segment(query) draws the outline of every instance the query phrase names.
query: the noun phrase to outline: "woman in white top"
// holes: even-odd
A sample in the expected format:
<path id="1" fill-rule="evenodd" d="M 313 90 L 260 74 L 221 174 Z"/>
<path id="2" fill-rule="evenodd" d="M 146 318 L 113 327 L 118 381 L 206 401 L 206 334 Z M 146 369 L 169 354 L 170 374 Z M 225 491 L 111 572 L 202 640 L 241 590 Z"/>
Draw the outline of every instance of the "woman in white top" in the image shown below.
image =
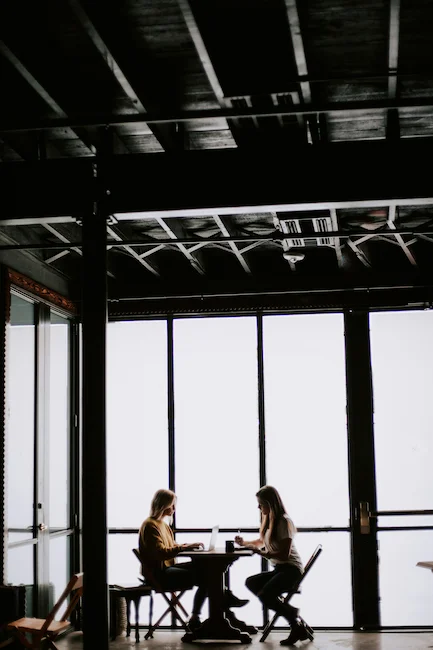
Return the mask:
<path id="1" fill-rule="evenodd" d="M 298 641 L 308 638 L 303 627 L 298 620 L 298 609 L 288 604 L 282 603 L 278 596 L 292 589 L 303 573 L 303 564 L 294 544 L 293 540 L 296 533 L 296 528 L 292 520 L 288 516 L 278 491 L 273 486 L 263 486 L 256 494 L 261 515 L 260 538 L 252 541 L 246 541 L 240 536 L 235 537 L 235 541 L 241 546 L 250 549 L 270 561 L 274 570 L 251 576 L 246 580 L 246 587 L 255 594 L 265 605 L 287 619 L 291 628 L 291 632 L 288 638 L 280 642 L 281 645 L 292 645 Z"/>

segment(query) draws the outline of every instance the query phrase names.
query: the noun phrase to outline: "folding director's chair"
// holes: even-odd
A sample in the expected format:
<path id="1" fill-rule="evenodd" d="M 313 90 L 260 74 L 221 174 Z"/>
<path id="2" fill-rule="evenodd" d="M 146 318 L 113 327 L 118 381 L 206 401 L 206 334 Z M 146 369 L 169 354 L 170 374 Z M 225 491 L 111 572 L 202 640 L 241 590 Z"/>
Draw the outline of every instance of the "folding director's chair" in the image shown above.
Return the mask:
<path id="1" fill-rule="evenodd" d="M 307 562 L 304 568 L 304 572 L 298 582 L 296 583 L 291 591 L 287 592 L 285 596 L 280 597 L 285 604 L 288 604 L 293 595 L 300 593 L 300 586 L 303 581 L 309 572 L 322 551 L 322 546 L 318 545 Z M 270 632 L 273 628 L 280 614 L 276 613 L 266 626 L 260 639 L 261 642 L 265 641 Z M 310 640 L 312 641 L 314 637 L 314 630 L 299 616 L 300 623 L 304 628 Z"/>
<path id="2" fill-rule="evenodd" d="M 143 560 L 137 548 L 133 548 L 132 551 L 139 561 L 142 569 L 142 574 L 145 580 L 146 584 L 150 585 L 153 591 L 162 595 L 168 606 L 164 613 L 160 617 L 156 623 L 152 625 L 153 603 L 153 597 L 151 600 L 149 618 L 149 628 L 145 636 L 145 641 L 153 637 L 153 632 L 158 628 L 165 617 L 171 612 L 180 622 L 186 632 L 190 632 L 187 621 L 182 616 L 188 617 L 188 613 L 183 606 L 180 600 L 186 589 L 180 592 L 176 592 L 165 589 L 161 586 L 149 568 Z"/>

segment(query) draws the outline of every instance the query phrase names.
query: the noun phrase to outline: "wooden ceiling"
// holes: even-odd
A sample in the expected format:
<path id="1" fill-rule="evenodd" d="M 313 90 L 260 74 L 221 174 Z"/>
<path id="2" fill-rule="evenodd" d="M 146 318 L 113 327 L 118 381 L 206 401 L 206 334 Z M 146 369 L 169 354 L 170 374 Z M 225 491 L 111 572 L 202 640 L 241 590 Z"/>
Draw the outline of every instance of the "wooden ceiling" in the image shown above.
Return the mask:
<path id="1" fill-rule="evenodd" d="M 81 223 L 91 200 L 95 200 L 94 165 L 104 171 L 104 190 L 110 199 L 107 227 L 110 300 L 178 296 L 320 293 L 378 289 L 382 287 L 425 287 L 422 299 L 428 302 L 431 291 L 433 228 L 433 192 L 429 172 L 433 131 L 433 6 L 429 0 L 128 0 L 108 3 L 86 0 L 5 0 L 0 7 L 0 177 L 3 207 L 0 222 L 0 257 L 9 264 L 11 252 L 22 252 L 39 267 L 66 280 L 71 294 L 78 294 L 81 275 Z"/>

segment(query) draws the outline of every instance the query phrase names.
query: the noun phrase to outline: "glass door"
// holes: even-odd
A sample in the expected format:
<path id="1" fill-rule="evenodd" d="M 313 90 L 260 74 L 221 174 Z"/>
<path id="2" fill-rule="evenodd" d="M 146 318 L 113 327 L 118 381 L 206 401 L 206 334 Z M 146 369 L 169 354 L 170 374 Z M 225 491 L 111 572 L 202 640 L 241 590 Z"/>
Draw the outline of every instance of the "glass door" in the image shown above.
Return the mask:
<path id="1" fill-rule="evenodd" d="M 69 494 L 71 457 L 70 452 L 70 361 L 71 329 L 69 321 L 51 311 L 48 306 L 35 303 L 23 296 L 11 293 L 10 319 L 7 336 L 6 394 L 7 404 L 6 440 L 7 540 L 7 583 L 26 585 L 26 615 L 45 615 L 63 590 L 69 577 L 69 539 L 72 532 Z"/>
<path id="2" fill-rule="evenodd" d="M 54 603 L 61 594 L 70 577 L 70 543 L 74 529 L 72 518 L 74 512 L 70 487 L 72 470 L 71 447 L 71 430 L 75 423 L 71 421 L 72 406 L 71 401 L 71 324 L 69 320 L 51 310 L 49 325 L 49 390 L 48 424 L 49 440 L 46 451 L 48 470 L 46 493 L 48 505 L 47 552 L 48 560 L 45 564 L 45 582 L 49 582 L 49 598 Z"/>
<path id="3" fill-rule="evenodd" d="M 419 561 L 433 561 L 433 474 L 431 470 L 431 461 L 433 450 L 431 396 L 433 385 L 433 311 L 407 311 L 398 312 L 374 313 L 370 315 L 370 327 L 374 405 L 374 426 L 377 502 L 377 511 L 370 514 L 377 519 L 381 626 L 430 626 L 433 607 L 432 572 L 416 565 Z"/>
<path id="4" fill-rule="evenodd" d="M 7 377 L 6 390 L 6 518 L 8 533 L 8 548 L 6 574 L 6 582 L 17 585 L 22 584 L 26 585 L 28 608 L 27 612 L 30 616 L 33 612 L 29 599 L 33 600 L 33 587 L 36 583 L 36 547 L 39 541 L 38 511 L 35 507 L 36 499 L 36 474 L 35 470 L 36 446 L 35 430 L 36 412 L 36 311 L 35 304 L 13 294 L 11 294 L 10 323 L 7 334 L 7 345 L 6 368 Z"/>

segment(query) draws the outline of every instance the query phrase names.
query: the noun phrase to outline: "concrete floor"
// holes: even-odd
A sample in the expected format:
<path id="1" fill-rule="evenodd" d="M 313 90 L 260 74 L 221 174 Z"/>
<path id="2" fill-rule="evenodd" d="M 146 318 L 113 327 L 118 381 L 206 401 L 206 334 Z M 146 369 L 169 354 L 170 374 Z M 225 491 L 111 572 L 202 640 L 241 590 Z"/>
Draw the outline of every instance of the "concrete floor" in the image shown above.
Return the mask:
<path id="1" fill-rule="evenodd" d="M 315 634 L 314 642 L 298 642 L 293 648 L 309 650 L 422 650 L 433 649 L 433 632 L 330 632 L 320 631 Z M 240 647 L 240 644 L 202 643 L 185 644 L 181 642 L 182 632 L 170 632 L 161 630 L 155 633 L 155 638 L 144 642 L 144 630 L 140 635 L 140 642 L 136 644 L 133 635 L 128 639 L 123 635 L 110 643 L 110 649 L 117 650 L 148 650 L 192 650 L 194 646 L 211 645 L 213 650 L 226 649 Z M 273 631 L 264 643 L 260 643 L 258 636 L 254 637 L 251 645 L 241 647 L 245 650 L 249 648 L 253 650 L 282 650 L 279 641 L 288 635 Z M 59 650 L 81 650 L 83 646 L 83 638 L 80 632 L 70 634 L 57 642 Z"/>

